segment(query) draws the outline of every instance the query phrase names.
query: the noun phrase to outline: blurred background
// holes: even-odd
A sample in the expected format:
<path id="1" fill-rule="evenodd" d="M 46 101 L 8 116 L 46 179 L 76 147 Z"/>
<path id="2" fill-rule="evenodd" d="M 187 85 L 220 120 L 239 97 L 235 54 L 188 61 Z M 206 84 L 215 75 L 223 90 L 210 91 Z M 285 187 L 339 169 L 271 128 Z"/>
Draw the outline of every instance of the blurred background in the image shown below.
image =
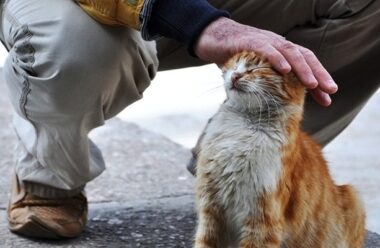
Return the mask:
<path id="1" fill-rule="evenodd" d="M 205 66 L 201 67 L 164 72 L 160 72 L 149 88 L 145 91 L 143 100 L 137 102 L 123 111 L 117 116 L 122 120 L 135 123 L 146 129 L 163 135 L 187 148 L 193 147 L 208 118 L 211 117 L 225 97 L 220 70 L 214 66 Z M 329 162 L 331 171 L 336 182 L 340 184 L 352 184 L 357 187 L 365 203 L 367 214 L 367 228 L 380 234 L 380 158 L 379 154 L 380 148 L 380 93 L 378 92 L 368 103 L 365 108 L 350 126 L 337 138 L 323 150 Z M 6 57 L 6 51 L 0 45 L 0 66 L 1 68 Z"/>

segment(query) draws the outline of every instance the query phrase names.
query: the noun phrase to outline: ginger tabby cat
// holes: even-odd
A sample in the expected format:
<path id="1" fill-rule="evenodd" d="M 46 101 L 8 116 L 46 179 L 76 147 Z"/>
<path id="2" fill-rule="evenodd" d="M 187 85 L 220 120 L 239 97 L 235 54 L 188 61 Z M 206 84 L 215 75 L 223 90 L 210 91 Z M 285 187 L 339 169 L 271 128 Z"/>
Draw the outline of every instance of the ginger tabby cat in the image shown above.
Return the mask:
<path id="1" fill-rule="evenodd" d="M 276 72 L 266 60 L 252 53 L 245 52 L 236 55 L 225 64 L 223 70 L 227 98 L 207 126 L 201 142 L 197 165 L 197 200 L 199 221 L 196 235 L 195 248 L 214 248 L 233 247 L 256 248 L 363 248 L 365 232 L 365 215 L 362 205 L 354 189 L 350 185 L 336 186 L 330 175 L 319 145 L 308 135 L 300 130 L 300 123 L 303 117 L 303 109 L 305 89 L 293 74 L 283 75 Z"/>

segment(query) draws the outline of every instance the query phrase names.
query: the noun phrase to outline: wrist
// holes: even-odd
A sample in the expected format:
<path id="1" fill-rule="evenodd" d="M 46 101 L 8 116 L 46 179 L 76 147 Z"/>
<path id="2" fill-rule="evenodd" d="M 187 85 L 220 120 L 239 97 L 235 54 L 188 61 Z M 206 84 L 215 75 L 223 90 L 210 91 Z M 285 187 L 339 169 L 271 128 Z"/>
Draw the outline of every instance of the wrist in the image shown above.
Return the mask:
<path id="1" fill-rule="evenodd" d="M 230 51 L 223 48 L 228 47 L 229 37 L 234 37 L 234 28 L 235 22 L 229 18 L 224 17 L 220 17 L 212 22 L 202 31 L 194 45 L 194 52 L 197 57 L 203 60 L 210 62 L 220 63 L 224 62 L 223 59 L 227 57 L 233 53 Z M 231 54 L 225 54 L 230 52 Z"/>
<path id="2" fill-rule="evenodd" d="M 221 20 L 227 19 L 228 20 L 229 16 L 227 12 L 214 12 L 213 15 L 209 15 L 208 18 L 203 20 L 202 24 L 198 26 L 197 30 L 193 33 L 192 38 L 188 44 L 188 51 L 192 56 L 200 58 L 197 53 L 196 50 L 199 45 L 199 42 L 202 36 L 206 34 L 207 35 L 202 38 L 210 39 L 214 38 L 210 34 L 216 30 L 217 30 L 216 26 L 218 26 Z"/>
<path id="3" fill-rule="evenodd" d="M 149 21 L 145 38 L 153 37 L 159 35 L 176 40 L 187 45 L 190 53 L 193 54 L 194 45 L 199 35 L 205 27 L 216 19 L 222 16 L 230 16 L 227 12 L 217 9 L 212 6 L 205 0 L 179 0 L 173 1 L 155 0 Z"/>

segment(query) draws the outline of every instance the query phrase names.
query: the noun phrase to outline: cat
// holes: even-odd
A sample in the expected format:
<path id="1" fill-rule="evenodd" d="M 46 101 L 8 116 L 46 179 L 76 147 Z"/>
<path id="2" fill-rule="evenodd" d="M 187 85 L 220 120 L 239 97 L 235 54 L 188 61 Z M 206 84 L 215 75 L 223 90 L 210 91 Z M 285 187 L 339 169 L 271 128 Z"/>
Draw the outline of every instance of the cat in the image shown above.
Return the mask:
<path id="1" fill-rule="evenodd" d="M 195 248 L 220 248 L 227 247 L 262 248 L 363 248 L 365 233 L 365 214 L 362 204 L 353 188 L 349 185 L 338 186 L 334 184 L 319 145 L 309 136 L 300 130 L 300 123 L 303 117 L 303 107 L 306 90 L 293 73 L 282 75 L 275 71 L 268 61 L 252 52 L 242 52 L 231 58 L 222 68 L 227 98 L 218 111 L 208 123 L 199 146 L 197 162 L 196 193 L 198 213 L 198 225 L 195 240 Z"/>

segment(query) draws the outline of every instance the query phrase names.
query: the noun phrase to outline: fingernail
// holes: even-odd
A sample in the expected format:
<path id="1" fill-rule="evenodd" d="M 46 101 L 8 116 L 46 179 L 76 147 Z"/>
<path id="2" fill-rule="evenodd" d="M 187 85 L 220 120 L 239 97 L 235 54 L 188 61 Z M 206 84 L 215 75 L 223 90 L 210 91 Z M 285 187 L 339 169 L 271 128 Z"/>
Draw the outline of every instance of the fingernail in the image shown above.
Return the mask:
<path id="1" fill-rule="evenodd" d="M 289 64 L 287 63 L 283 63 L 283 61 L 280 65 L 282 71 L 286 73 L 290 72 L 291 70 L 291 68 Z"/>
<path id="2" fill-rule="evenodd" d="M 332 101 L 330 96 L 328 94 L 324 94 L 323 97 L 324 100 L 326 104 L 326 106 L 330 105 Z"/>
<path id="3" fill-rule="evenodd" d="M 332 80 L 328 80 L 327 85 L 328 83 L 329 88 L 333 91 L 334 94 L 338 89 L 338 85 Z"/>
<path id="4" fill-rule="evenodd" d="M 314 77 L 309 77 L 308 80 L 308 86 L 313 89 L 314 87 L 315 89 L 318 85 L 318 83 Z"/>

